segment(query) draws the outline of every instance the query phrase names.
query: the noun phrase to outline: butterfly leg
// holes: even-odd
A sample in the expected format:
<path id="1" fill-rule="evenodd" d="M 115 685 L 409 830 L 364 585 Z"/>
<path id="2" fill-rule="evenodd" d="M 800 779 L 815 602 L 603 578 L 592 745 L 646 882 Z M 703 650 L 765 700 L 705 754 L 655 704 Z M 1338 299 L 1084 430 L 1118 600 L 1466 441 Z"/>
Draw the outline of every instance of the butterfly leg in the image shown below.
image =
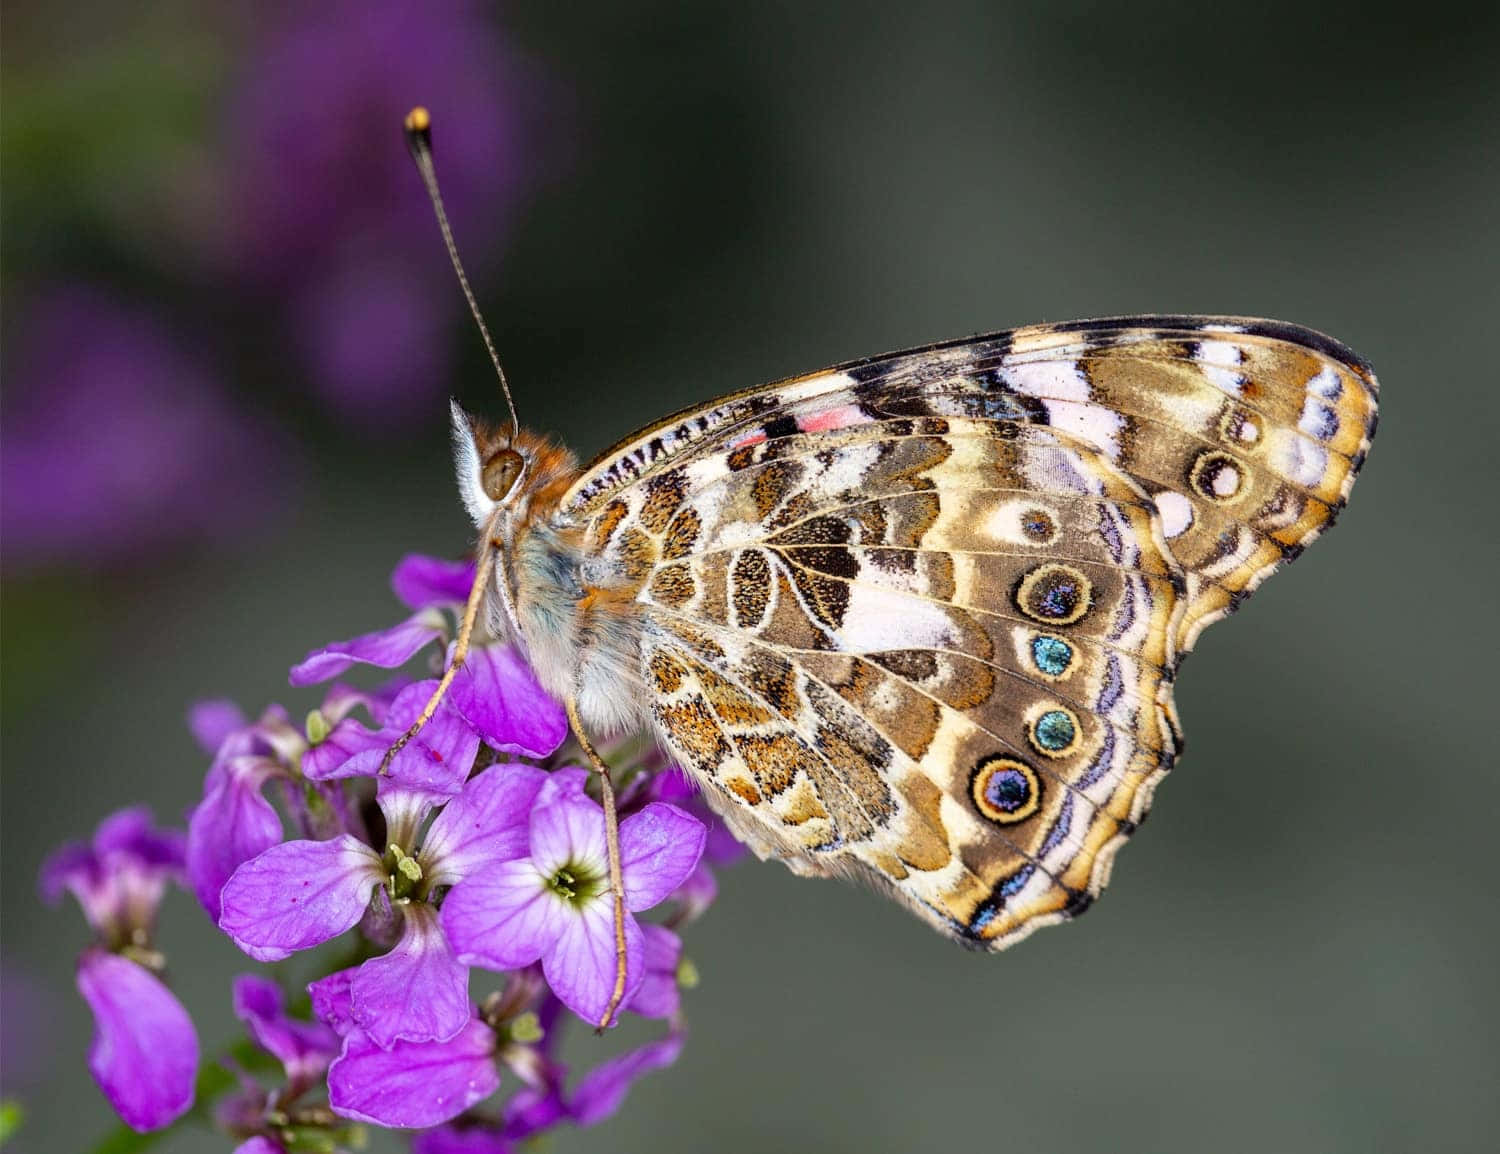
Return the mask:
<path id="1" fill-rule="evenodd" d="M 492 543 L 481 554 L 458 633 L 453 656 L 434 691 L 416 720 L 389 748 L 383 758 L 378 772 L 381 777 L 387 775 L 392 761 L 408 742 L 418 735 L 435 714 L 454 679 L 466 660 L 480 608 L 483 603 L 494 562 L 496 549 Z"/>
<path id="2" fill-rule="evenodd" d="M 572 731 L 584 753 L 600 777 L 602 802 L 604 811 L 610 887 L 613 896 L 616 967 L 614 984 L 610 999 L 597 1026 L 601 1030 L 609 1026 L 623 998 L 626 979 L 625 911 L 623 893 L 623 878 L 615 797 L 609 769 L 586 734 L 579 717 L 575 699 L 568 697 L 566 710 Z"/>

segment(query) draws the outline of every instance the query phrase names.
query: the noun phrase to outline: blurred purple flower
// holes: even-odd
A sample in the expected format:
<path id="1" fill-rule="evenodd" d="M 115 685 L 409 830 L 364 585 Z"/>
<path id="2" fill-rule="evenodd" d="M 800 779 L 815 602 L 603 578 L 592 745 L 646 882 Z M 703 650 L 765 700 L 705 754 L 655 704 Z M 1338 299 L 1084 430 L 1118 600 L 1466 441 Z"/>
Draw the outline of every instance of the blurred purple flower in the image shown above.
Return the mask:
<path id="1" fill-rule="evenodd" d="M 165 963 L 151 947 L 156 915 L 168 882 L 183 879 L 184 837 L 179 831 L 155 829 L 149 809 L 137 807 L 116 812 L 99 824 L 91 843 L 68 843 L 52 853 L 42 865 L 40 887 L 45 900 L 55 903 L 66 890 L 76 897 L 100 944 L 86 949 L 78 961 L 76 986 L 93 1013 L 96 1031 L 89 1053 L 90 1072 L 121 1118 L 136 1131 L 156 1129 L 179 1117 L 192 1104 L 198 1057 L 198 1040 L 187 1011 L 153 972 Z"/>
<path id="2" fill-rule="evenodd" d="M 645 973 L 642 983 L 629 1005 L 630 1010 L 647 1017 L 669 1019 L 677 1014 L 680 1004 L 678 973 L 682 955 L 682 942 L 675 933 L 661 925 L 644 925 L 642 929 L 644 941 L 643 962 Z"/>
<path id="3" fill-rule="evenodd" d="M 543 92 L 535 69 L 508 47 L 481 5 L 460 0 L 425 5 L 337 0 L 331 6 L 282 4 L 258 10 L 253 41 L 229 116 L 238 273 L 283 301 L 303 360 L 325 402 L 366 427 L 395 428 L 401 420 L 428 410 L 449 378 L 445 329 L 462 306 L 442 256 L 420 183 L 400 143 L 400 124 L 412 105 L 427 104 L 437 121 L 445 195 L 470 261 L 481 265 L 486 245 L 498 246 L 536 164 L 541 137 L 525 128 Z"/>
<path id="4" fill-rule="evenodd" d="M 579 1127 L 592 1125 L 614 1113 L 620 1106 L 634 1081 L 646 1073 L 672 1065 L 680 1054 L 684 1040 L 683 1034 L 675 1031 L 665 1037 L 645 1044 L 616 1058 L 608 1060 L 585 1076 L 571 1095 L 569 1106 L 570 1117 Z"/>
<path id="5" fill-rule="evenodd" d="M 258 419 L 239 408 L 169 330 L 152 317 L 91 289 L 73 287 L 54 291 L 28 307 L 16 336 L 17 353 L 7 359 L 3 430 L 0 434 L 0 536 L 7 570 L 65 563 L 95 565 L 148 556 L 161 547 L 197 539 L 238 540 L 280 505 L 286 472 L 282 445 Z"/>
<path id="6" fill-rule="evenodd" d="M 541 788 L 529 817 L 529 855 L 478 870 L 448 893 L 441 912 L 444 926 L 460 960 L 493 969 L 510 970 L 541 961 L 548 984 L 564 1004 L 590 1023 L 598 1023 L 607 1007 L 616 979 L 616 939 L 602 808 L 582 792 L 582 775 L 558 771 Z M 654 802 L 620 823 L 619 834 L 624 885 L 626 965 L 625 1006 L 635 996 L 645 977 L 642 927 L 627 914 L 646 910 L 667 898 L 691 873 L 703 849 L 705 829 L 696 819 L 674 806 Z"/>
<path id="7" fill-rule="evenodd" d="M 445 1125 L 414 1135 L 410 1154 L 515 1154 L 520 1146 L 503 1129 L 497 1130 L 481 1125 L 466 1126 Z"/>
<path id="8" fill-rule="evenodd" d="M 190 1018 L 180 1002 L 152 972 L 129 958 L 92 947 L 79 960 L 76 986 L 93 1013 L 96 1027 L 88 1058 L 90 1071 L 120 1117 L 133 1129 L 144 1132 L 162 1127 L 184 1113 L 192 1105 L 199 1053 L 197 1036 Z"/>
<path id="9" fill-rule="evenodd" d="M 234 702 L 223 699 L 209 699 L 194 704 L 188 713 L 188 726 L 195 740 L 206 753 L 213 754 L 231 734 L 247 727 L 248 721 L 242 709 Z"/>
<path id="10" fill-rule="evenodd" d="M 112 950 L 132 946 L 146 948 L 150 944 L 156 913 L 169 881 L 183 881 L 185 839 L 180 831 L 155 829 L 149 808 L 139 806 L 118 811 L 100 822 L 91 843 L 69 842 L 58 848 L 43 863 L 40 876 L 41 894 L 52 905 L 67 891 L 73 894 L 102 943 Z"/>
<path id="11" fill-rule="evenodd" d="M 262 1135 L 258 1135 L 250 1138 L 234 1148 L 233 1154 L 286 1154 L 286 1148 L 280 1143 Z"/>

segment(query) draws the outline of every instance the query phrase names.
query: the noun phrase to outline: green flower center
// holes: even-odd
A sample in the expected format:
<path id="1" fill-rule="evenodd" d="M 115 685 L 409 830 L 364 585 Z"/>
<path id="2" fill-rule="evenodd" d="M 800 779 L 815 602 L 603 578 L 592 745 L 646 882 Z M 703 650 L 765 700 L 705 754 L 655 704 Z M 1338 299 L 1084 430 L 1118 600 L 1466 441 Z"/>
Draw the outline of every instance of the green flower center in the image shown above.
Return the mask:
<path id="1" fill-rule="evenodd" d="M 605 876 L 591 867 L 574 862 L 569 862 L 558 868 L 547 881 L 548 888 L 572 905 L 583 906 L 606 889 L 607 880 Z"/>
<path id="2" fill-rule="evenodd" d="M 420 862 L 414 857 L 407 854 L 399 845 L 392 843 L 388 847 L 383 863 L 388 873 L 388 884 L 392 899 L 415 898 L 425 898 L 424 875 Z"/>

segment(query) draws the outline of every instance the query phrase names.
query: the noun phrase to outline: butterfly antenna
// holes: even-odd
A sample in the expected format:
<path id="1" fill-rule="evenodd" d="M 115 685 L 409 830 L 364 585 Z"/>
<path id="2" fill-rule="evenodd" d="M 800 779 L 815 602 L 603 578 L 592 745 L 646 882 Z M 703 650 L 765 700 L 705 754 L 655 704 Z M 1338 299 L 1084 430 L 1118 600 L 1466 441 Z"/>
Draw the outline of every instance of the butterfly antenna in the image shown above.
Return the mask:
<path id="1" fill-rule="evenodd" d="M 437 178 L 433 159 L 431 139 L 431 115 L 425 107 L 417 106 L 406 116 L 404 125 L 408 146 L 430 198 L 449 257 L 467 303 L 480 332 L 504 394 L 511 418 L 511 444 L 515 442 L 519 432 L 519 423 L 513 399 L 491 335 L 483 318 L 463 267 L 446 213 Z"/>

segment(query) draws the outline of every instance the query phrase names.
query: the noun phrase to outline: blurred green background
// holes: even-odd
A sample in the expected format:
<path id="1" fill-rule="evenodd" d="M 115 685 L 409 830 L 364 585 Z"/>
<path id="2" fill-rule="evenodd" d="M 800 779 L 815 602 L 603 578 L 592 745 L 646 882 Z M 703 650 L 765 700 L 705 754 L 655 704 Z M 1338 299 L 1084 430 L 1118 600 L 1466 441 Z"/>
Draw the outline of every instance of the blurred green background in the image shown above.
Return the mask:
<path id="1" fill-rule="evenodd" d="M 0 14 L 0 155 L 4 309 L 3 914 L 5 1081 L 30 1115 L 15 1150 L 79 1150 L 113 1123 L 82 1065 L 91 1023 L 70 982 L 86 932 L 75 910 L 45 911 L 32 888 L 44 852 L 136 798 L 173 821 L 197 798 L 205 765 L 181 723 L 189 702 L 208 695 L 306 710 L 314 695 L 285 688 L 286 667 L 312 646 L 396 619 L 384 575 L 403 552 L 461 553 L 468 537 L 447 464 L 446 395 L 496 415 L 502 409 L 399 139 L 399 112 L 429 102 L 456 226 L 528 425 L 555 431 L 586 455 L 668 410 L 739 386 L 882 350 L 1042 320 L 1145 311 L 1248 313 L 1299 321 L 1342 338 L 1374 362 L 1385 391 L 1371 462 L 1337 531 L 1203 641 L 1178 688 L 1189 750 L 1093 913 L 996 958 L 962 952 L 872 896 L 751 862 L 726 873 L 720 903 L 687 937 L 704 982 L 686 1001 L 693 1036 L 679 1066 L 642 1083 L 613 1122 L 557 1138 L 562 1151 L 1451 1151 L 1491 1149 L 1500 1122 L 1495 857 L 1495 654 L 1497 380 L 1489 347 L 1499 303 L 1497 8 L 1428 4 L 1387 21 L 1371 5 L 633 4 L 299 8 L 10 2 Z M 183 893 L 167 902 L 160 937 L 209 1053 L 233 1035 L 227 983 L 242 961 Z M 200 1133 L 164 1145 L 173 1152 L 231 1148 Z"/>

